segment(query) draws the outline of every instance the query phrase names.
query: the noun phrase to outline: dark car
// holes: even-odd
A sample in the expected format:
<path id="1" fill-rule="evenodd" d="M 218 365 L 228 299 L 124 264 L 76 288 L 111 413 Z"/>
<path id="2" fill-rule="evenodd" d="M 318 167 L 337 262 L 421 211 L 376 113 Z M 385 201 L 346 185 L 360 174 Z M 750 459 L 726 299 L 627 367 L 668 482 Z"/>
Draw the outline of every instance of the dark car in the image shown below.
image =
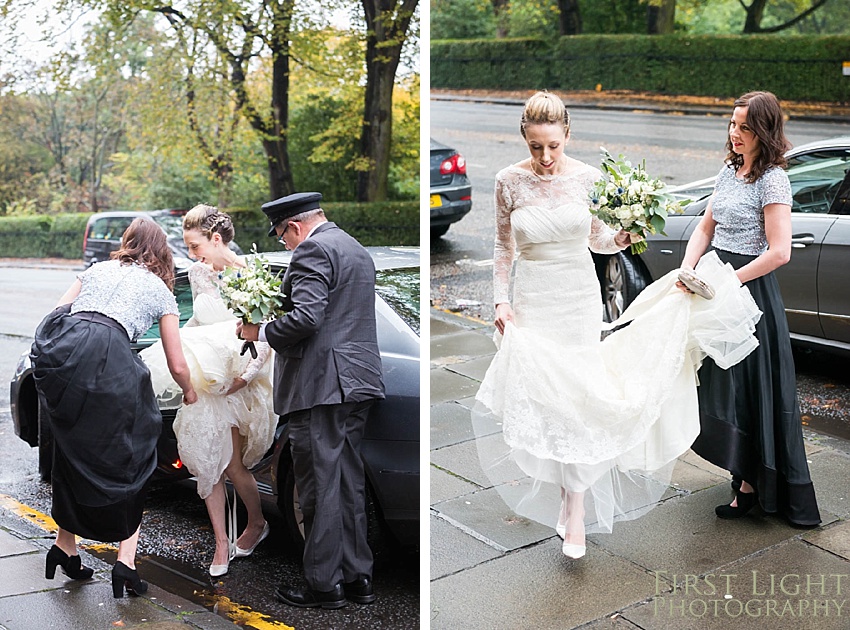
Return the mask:
<path id="1" fill-rule="evenodd" d="M 93 214 L 88 220 L 85 230 L 83 244 L 83 260 L 85 268 L 99 261 L 108 260 L 111 253 L 119 248 L 123 233 L 133 220 L 141 216 L 150 217 L 164 229 L 174 260 L 175 268 L 179 270 L 188 268 L 192 263 L 188 256 L 188 250 L 183 240 L 182 231 L 182 218 L 186 213 L 187 209 L 165 209 L 152 211 L 118 211 Z M 231 242 L 228 246 L 240 256 L 243 252 L 235 242 Z"/>
<path id="2" fill-rule="evenodd" d="M 451 224 L 457 222 L 470 212 L 472 206 L 471 195 L 471 184 L 466 174 L 466 162 L 462 155 L 452 148 L 430 139 L 430 230 L 432 238 L 438 238 L 446 234 Z"/>
<path id="3" fill-rule="evenodd" d="M 376 311 L 386 399 L 372 406 L 362 445 L 362 454 L 367 477 L 371 512 L 376 513 L 398 541 L 404 544 L 416 544 L 419 534 L 419 482 L 420 468 L 419 447 L 420 301 L 420 254 L 418 248 L 373 247 L 369 249 L 377 268 Z M 30 445 L 39 449 L 39 474 L 48 481 L 52 465 L 52 443 L 48 418 L 39 404 L 26 352 L 21 358 L 11 383 L 11 412 L 16 434 Z M 292 466 L 286 425 L 282 422 L 277 429 L 274 443 L 262 460 L 253 470 L 261 493 L 280 508 L 295 540 L 301 539 L 300 512 L 292 474 Z M 190 476 L 179 459 L 176 441 L 172 426 L 181 399 L 160 400 L 163 429 L 158 445 L 158 465 L 155 476 L 158 481 L 186 480 Z M 192 313 L 192 296 L 186 272 L 180 272 L 176 278 L 175 293 L 180 309 L 182 326 Z M 290 258 L 289 252 L 265 253 L 274 271 L 284 270 Z M 156 324 L 134 345 L 137 352 L 159 338 Z"/>
<path id="4" fill-rule="evenodd" d="M 850 136 L 804 144 L 789 151 L 787 172 L 792 188 L 792 254 L 790 262 L 775 272 L 779 282 L 792 339 L 796 343 L 842 352 L 850 352 L 850 293 L 846 290 L 850 256 Z M 595 256 L 600 277 L 607 319 L 615 319 L 644 286 L 680 266 L 688 239 L 698 224 L 713 190 L 714 177 L 671 189 L 672 194 L 694 200 L 682 214 L 668 217 L 665 235 L 654 235 L 649 238 L 647 251 L 638 257 L 625 252 L 610 256 Z"/>

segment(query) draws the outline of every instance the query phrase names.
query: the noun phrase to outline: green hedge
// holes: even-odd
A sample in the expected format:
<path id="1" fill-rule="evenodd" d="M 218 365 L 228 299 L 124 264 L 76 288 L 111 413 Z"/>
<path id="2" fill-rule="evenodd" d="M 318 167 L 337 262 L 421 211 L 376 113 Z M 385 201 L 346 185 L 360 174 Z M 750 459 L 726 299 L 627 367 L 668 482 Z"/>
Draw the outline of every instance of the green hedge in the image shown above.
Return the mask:
<path id="1" fill-rule="evenodd" d="M 82 259 L 82 244 L 85 225 L 90 214 L 79 213 L 50 216 L 44 215 L 13 217 L 0 217 L 0 251 L 3 257 L 25 258 L 34 257 L 53 257 L 75 259 Z"/>
<path id="2" fill-rule="evenodd" d="M 759 35 L 734 36 L 642 35 L 582 35 L 549 40 L 534 39 L 433 41 L 430 52 L 431 86 L 437 88 L 476 89 L 519 89 L 590 90 L 600 85 L 607 90 L 620 89 L 729 98 L 757 89 L 772 91 L 785 100 L 840 102 L 850 101 L 850 78 L 842 76 L 842 61 L 850 60 L 850 36 L 791 36 Z"/>
<path id="3" fill-rule="evenodd" d="M 81 259 L 83 235 L 89 214 L 66 214 L 17 217 L 0 217 L 0 256 L 15 258 L 50 257 Z M 329 219 L 334 221 L 365 245 L 419 245 L 419 202 L 404 201 L 365 204 L 357 203 L 324 203 L 323 207 Z M 259 208 L 245 209 L 229 208 L 228 212 L 233 218 L 237 241 L 247 253 L 255 242 L 260 251 L 283 249 L 277 240 L 267 236 L 269 221 Z"/>
<path id="4" fill-rule="evenodd" d="M 405 245 L 416 246 L 420 245 L 419 203 L 410 201 L 397 201 L 376 203 L 336 202 L 328 202 L 321 204 L 328 219 L 336 223 L 364 245 Z M 269 223 L 268 219 L 259 208 L 240 209 L 228 207 L 227 211 L 234 223 L 237 241 L 246 253 L 251 249 L 255 242 L 259 251 L 274 251 L 283 249 L 276 239 L 268 236 Z"/>

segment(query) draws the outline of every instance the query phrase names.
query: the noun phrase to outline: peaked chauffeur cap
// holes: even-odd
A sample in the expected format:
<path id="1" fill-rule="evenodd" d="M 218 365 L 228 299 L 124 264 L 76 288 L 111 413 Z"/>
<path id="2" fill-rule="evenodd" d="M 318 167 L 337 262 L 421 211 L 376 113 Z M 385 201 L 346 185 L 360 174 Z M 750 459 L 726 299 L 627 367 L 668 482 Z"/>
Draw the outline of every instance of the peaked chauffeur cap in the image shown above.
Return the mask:
<path id="1" fill-rule="evenodd" d="M 262 205 L 262 210 L 270 220 L 271 226 L 268 236 L 276 236 L 275 228 L 277 225 L 293 216 L 312 210 L 320 209 L 320 204 L 322 197 L 321 193 L 315 192 L 306 192 L 304 193 L 296 193 L 267 203 Z"/>

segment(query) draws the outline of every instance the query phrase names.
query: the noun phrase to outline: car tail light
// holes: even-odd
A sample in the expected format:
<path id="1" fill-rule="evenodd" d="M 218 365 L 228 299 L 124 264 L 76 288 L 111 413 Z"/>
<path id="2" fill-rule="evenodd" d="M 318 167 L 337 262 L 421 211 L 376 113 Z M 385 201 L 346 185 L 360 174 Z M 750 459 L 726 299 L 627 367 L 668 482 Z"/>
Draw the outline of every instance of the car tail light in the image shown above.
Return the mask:
<path id="1" fill-rule="evenodd" d="M 183 463 L 179 458 L 172 463 L 172 467 L 179 470 L 183 467 Z"/>
<path id="2" fill-rule="evenodd" d="M 89 227 L 87 225 L 84 231 L 83 252 L 83 257 L 85 257 L 85 253 L 87 242 L 88 235 L 89 231 Z"/>
<path id="3" fill-rule="evenodd" d="M 466 175 L 466 162 L 462 155 L 458 154 L 455 154 L 442 162 L 440 166 L 440 173 L 444 175 L 455 173 Z"/>

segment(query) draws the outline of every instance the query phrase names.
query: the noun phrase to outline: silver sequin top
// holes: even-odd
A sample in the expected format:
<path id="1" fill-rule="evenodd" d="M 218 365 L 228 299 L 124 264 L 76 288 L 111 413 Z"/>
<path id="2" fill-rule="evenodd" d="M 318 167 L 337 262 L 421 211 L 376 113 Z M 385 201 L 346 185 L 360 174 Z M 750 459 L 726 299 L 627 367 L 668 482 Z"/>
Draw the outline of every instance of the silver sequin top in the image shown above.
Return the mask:
<path id="1" fill-rule="evenodd" d="M 72 304 L 71 313 L 95 311 L 109 317 L 120 323 L 126 330 L 130 339 L 134 341 L 163 316 L 167 314 L 179 315 L 176 299 L 162 280 L 140 264 L 122 265 L 117 259 L 94 264 L 89 269 L 77 275 L 82 285 L 79 295 Z"/>
<path id="2" fill-rule="evenodd" d="M 715 248 L 734 253 L 757 256 L 769 249 L 764 227 L 764 207 L 770 204 L 777 203 L 791 205 L 792 201 L 790 182 L 784 170 L 774 167 L 766 171 L 758 180 L 750 184 L 736 177 L 734 169 L 725 164 L 717 177 L 712 205 L 712 214 L 717 223 L 712 243 Z"/>

